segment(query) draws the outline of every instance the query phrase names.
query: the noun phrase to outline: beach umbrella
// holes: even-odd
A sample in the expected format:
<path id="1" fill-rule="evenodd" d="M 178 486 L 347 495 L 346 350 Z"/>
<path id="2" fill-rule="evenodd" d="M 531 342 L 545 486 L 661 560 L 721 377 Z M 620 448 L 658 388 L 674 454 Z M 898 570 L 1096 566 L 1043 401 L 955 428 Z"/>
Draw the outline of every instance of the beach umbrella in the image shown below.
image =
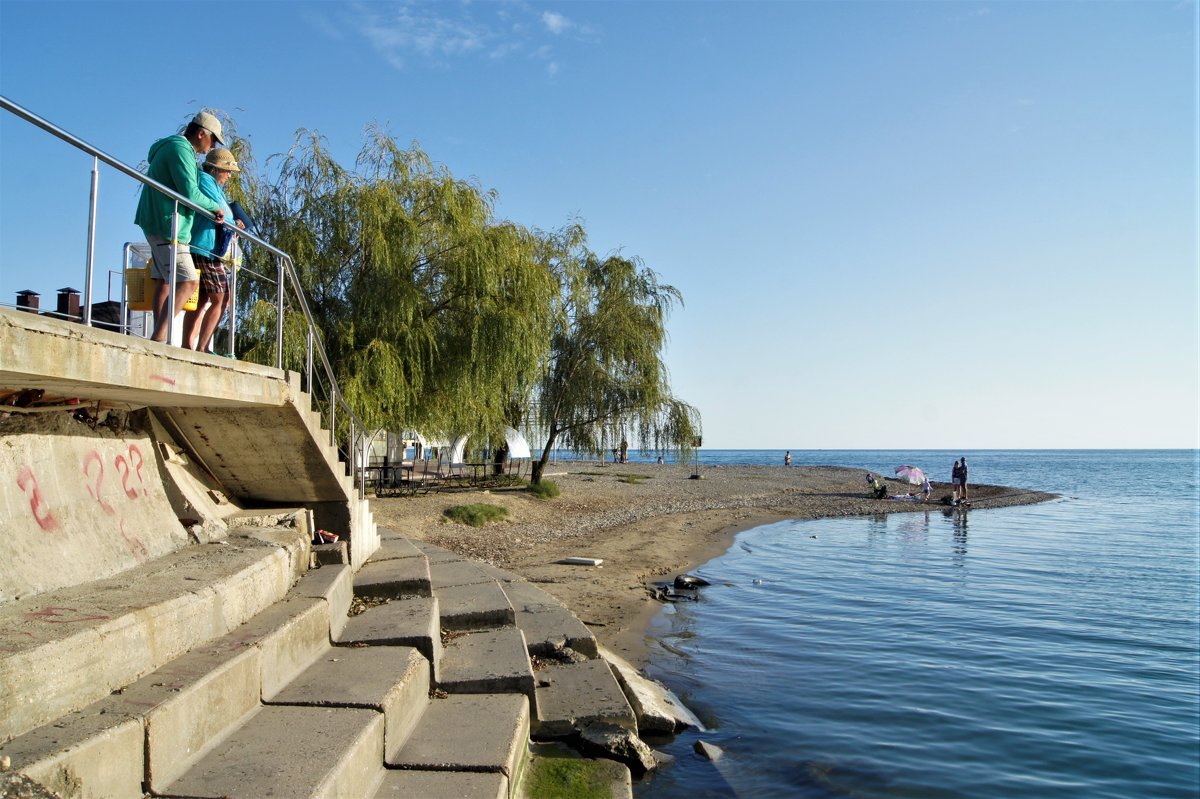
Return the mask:
<path id="1" fill-rule="evenodd" d="M 898 478 L 905 480 L 909 483 L 915 485 L 920 485 L 927 479 L 925 474 L 922 469 L 911 465 L 903 465 L 895 468 L 895 473 Z"/>

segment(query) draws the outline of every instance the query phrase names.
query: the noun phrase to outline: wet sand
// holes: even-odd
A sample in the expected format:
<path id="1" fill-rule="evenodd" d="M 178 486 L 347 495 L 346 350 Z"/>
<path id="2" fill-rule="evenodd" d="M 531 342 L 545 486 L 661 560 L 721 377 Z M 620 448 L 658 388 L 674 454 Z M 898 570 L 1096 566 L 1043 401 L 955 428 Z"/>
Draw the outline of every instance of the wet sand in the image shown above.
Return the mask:
<path id="1" fill-rule="evenodd" d="M 556 596 L 587 624 L 604 645 L 641 667 L 647 657 L 646 634 L 662 603 L 652 598 L 648 586 L 688 571 L 726 552 L 738 532 L 780 520 L 947 510 L 941 499 L 951 493 L 949 484 L 934 483 L 930 503 L 866 499 L 863 470 L 813 466 L 684 466 L 572 462 L 549 465 L 545 477 L 559 485 L 562 495 L 545 501 L 520 490 L 458 491 L 372 500 L 376 523 L 413 539 L 423 540 L 516 573 Z M 1053 495 L 1014 488 L 980 485 L 969 487 L 973 511 L 1050 500 Z M 496 504 L 509 510 L 507 520 L 476 529 L 444 519 L 445 508 L 472 503 Z M 562 565 L 555 562 L 568 557 L 602 558 L 600 567 Z M 918 488 L 887 479 L 889 494 L 904 494 Z"/>

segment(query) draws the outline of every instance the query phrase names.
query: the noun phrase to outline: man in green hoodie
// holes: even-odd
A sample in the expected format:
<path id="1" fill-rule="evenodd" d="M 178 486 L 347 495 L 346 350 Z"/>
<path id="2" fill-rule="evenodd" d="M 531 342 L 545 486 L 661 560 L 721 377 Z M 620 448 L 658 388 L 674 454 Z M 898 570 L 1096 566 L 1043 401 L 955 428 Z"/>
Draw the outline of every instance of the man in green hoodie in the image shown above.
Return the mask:
<path id="1" fill-rule="evenodd" d="M 197 287 L 199 276 L 191 257 L 190 244 L 194 210 L 180 204 L 174 242 L 172 237 L 176 207 L 174 199 L 149 186 L 143 186 L 134 221 L 143 230 L 153 255 L 152 276 L 156 283 L 154 301 L 155 324 L 152 341 L 166 342 L 168 320 L 180 312 Z M 156 141 L 149 150 L 147 176 L 187 198 L 198 206 L 214 213 L 219 224 L 224 218 L 223 210 L 218 203 L 201 192 L 199 186 L 200 169 L 196 159 L 197 154 L 205 154 L 215 146 L 224 144 L 221 124 L 214 115 L 201 111 L 188 125 L 182 135 L 174 135 Z M 174 311 L 167 313 L 172 249 L 175 249 L 176 285 Z"/>

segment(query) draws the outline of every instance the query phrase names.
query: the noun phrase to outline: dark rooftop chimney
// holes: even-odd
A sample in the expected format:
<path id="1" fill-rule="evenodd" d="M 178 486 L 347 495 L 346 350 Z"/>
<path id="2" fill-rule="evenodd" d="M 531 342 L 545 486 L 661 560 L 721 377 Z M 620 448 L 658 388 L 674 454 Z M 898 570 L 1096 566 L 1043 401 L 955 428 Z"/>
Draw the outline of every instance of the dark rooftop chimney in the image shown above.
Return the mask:
<path id="1" fill-rule="evenodd" d="M 80 292 L 74 288 L 66 287 L 58 290 L 57 305 L 57 314 L 69 320 L 75 321 L 81 319 L 80 308 Z"/>
<path id="2" fill-rule="evenodd" d="M 40 301 L 38 293 L 31 290 L 23 290 L 17 292 L 17 309 L 38 314 Z"/>

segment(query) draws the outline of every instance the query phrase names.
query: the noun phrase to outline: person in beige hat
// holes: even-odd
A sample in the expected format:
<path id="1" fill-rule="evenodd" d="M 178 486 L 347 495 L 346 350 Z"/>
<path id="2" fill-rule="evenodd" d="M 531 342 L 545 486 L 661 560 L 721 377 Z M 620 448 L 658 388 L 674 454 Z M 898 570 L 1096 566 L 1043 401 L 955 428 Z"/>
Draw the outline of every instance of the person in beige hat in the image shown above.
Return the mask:
<path id="1" fill-rule="evenodd" d="M 150 186 L 143 186 L 134 221 L 143 230 L 152 252 L 152 276 L 156 282 L 154 301 L 155 323 L 152 340 L 162 342 L 166 340 L 168 319 L 182 309 L 197 287 L 198 275 L 188 246 L 191 240 L 194 211 L 186 206 L 179 206 L 175 241 L 171 240 L 176 214 L 176 204 L 173 198 Z M 180 134 L 157 140 L 149 149 L 147 176 L 218 216 L 218 221 L 224 220 L 225 207 L 201 192 L 199 186 L 200 171 L 195 155 L 208 153 L 215 145 L 224 143 L 222 125 L 212 113 L 200 111 Z M 167 309 L 172 252 L 174 252 L 176 289 L 175 309 Z"/>
<path id="2" fill-rule="evenodd" d="M 200 301 L 197 309 L 186 313 L 184 320 L 184 345 L 202 352 L 211 351 L 212 337 L 229 304 L 228 275 L 223 259 L 233 238 L 206 217 L 198 217 L 193 224 L 190 252 L 194 263 L 200 271 Z M 241 171 L 237 161 L 229 149 L 217 148 L 208 152 L 199 180 L 200 191 L 208 197 L 220 203 L 226 218 L 233 219 L 234 215 L 224 192 L 224 187 L 232 175 Z M 244 225 L 239 219 L 238 226 L 244 229 Z"/>

